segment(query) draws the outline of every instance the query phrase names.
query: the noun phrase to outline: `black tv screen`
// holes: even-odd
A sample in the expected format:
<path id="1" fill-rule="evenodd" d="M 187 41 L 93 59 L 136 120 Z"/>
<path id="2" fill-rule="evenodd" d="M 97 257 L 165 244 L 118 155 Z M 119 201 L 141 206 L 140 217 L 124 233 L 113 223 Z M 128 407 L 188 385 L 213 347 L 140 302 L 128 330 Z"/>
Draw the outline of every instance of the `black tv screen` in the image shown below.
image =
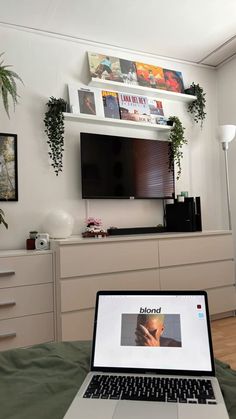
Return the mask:
<path id="1" fill-rule="evenodd" d="M 169 152 L 170 143 L 166 141 L 153 140 L 87 133 L 81 133 L 82 198 L 87 199 L 131 199 L 172 198 L 174 194 L 174 172 L 169 170 Z"/>

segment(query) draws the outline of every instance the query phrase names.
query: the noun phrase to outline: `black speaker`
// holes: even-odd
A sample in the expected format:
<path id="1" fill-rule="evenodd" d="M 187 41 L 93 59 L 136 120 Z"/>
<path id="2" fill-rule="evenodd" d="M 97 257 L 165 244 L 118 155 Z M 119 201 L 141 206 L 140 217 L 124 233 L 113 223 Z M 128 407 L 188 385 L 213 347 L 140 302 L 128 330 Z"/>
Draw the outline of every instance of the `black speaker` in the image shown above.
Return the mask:
<path id="1" fill-rule="evenodd" d="M 195 211 L 196 209 L 195 213 L 196 225 L 196 231 L 202 231 L 202 225 L 201 212 L 201 208 L 200 197 L 196 197 L 195 200 Z"/>
<path id="2" fill-rule="evenodd" d="M 186 232 L 201 231 L 202 228 L 201 223 L 200 196 L 196 201 L 192 197 L 184 198 L 184 202 L 178 202 L 176 199 L 173 204 L 166 204 L 165 210 L 166 224 L 166 228 L 168 232 Z"/>

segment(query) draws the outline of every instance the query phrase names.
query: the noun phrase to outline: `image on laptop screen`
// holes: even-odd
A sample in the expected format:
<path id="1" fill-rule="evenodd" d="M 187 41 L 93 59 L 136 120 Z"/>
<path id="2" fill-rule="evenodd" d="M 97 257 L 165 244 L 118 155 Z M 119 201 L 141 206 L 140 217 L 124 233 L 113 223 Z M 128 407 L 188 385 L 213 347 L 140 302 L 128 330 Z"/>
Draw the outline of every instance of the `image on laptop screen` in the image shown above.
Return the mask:
<path id="1" fill-rule="evenodd" d="M 93 368 L 106 368 L 156 370 L 193 371 L 211 373 L 213 369 L 211 343 L 209 334 L 204 293 L 196 294 L 177 294 L 140 293 L 111 293 L 99 295 L 96 317 L 95 337 L 93 357 Z"/>

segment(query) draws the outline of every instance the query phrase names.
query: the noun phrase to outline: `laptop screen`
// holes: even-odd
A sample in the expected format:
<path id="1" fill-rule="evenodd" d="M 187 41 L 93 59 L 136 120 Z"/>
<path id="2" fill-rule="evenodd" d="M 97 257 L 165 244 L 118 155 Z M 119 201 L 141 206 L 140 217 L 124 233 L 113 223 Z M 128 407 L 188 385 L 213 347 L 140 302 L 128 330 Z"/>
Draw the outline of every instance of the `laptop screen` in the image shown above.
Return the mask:
<path id="1" fill-rule="evenodd" d="M 211 339 L 209 325 L 208 310 L 205 292 L 165 292 L 158 291 L 156 292 L 99 292 L 97 296 L 92 362 L 92 369 L 105 371 L 124 370 L 149 372 L 153 371 L 175 373 L 179 372 L 200 375 L 212 375 L 214 370 Z"/>

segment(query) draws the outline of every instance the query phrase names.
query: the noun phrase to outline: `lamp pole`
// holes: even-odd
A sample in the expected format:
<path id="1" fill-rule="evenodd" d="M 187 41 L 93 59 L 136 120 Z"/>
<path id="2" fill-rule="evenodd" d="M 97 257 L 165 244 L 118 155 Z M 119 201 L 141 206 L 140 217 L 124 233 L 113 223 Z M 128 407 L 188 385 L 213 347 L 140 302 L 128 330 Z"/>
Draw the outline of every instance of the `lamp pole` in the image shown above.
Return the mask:
<path id="1" fill-rule="evenodd" d="M 229 178 L 228 167 L 228 156 L 227 152 L 228 148 L 228 143 L 226 142 L 222 142 L 222 147 L 224 152 L 225 162 L 226 181 L 226 183 L 227 198 L 228 214 L 228 218 L 229 226 L 229 230 L 232 230 L 231 214 L 230 197 Z"/>

